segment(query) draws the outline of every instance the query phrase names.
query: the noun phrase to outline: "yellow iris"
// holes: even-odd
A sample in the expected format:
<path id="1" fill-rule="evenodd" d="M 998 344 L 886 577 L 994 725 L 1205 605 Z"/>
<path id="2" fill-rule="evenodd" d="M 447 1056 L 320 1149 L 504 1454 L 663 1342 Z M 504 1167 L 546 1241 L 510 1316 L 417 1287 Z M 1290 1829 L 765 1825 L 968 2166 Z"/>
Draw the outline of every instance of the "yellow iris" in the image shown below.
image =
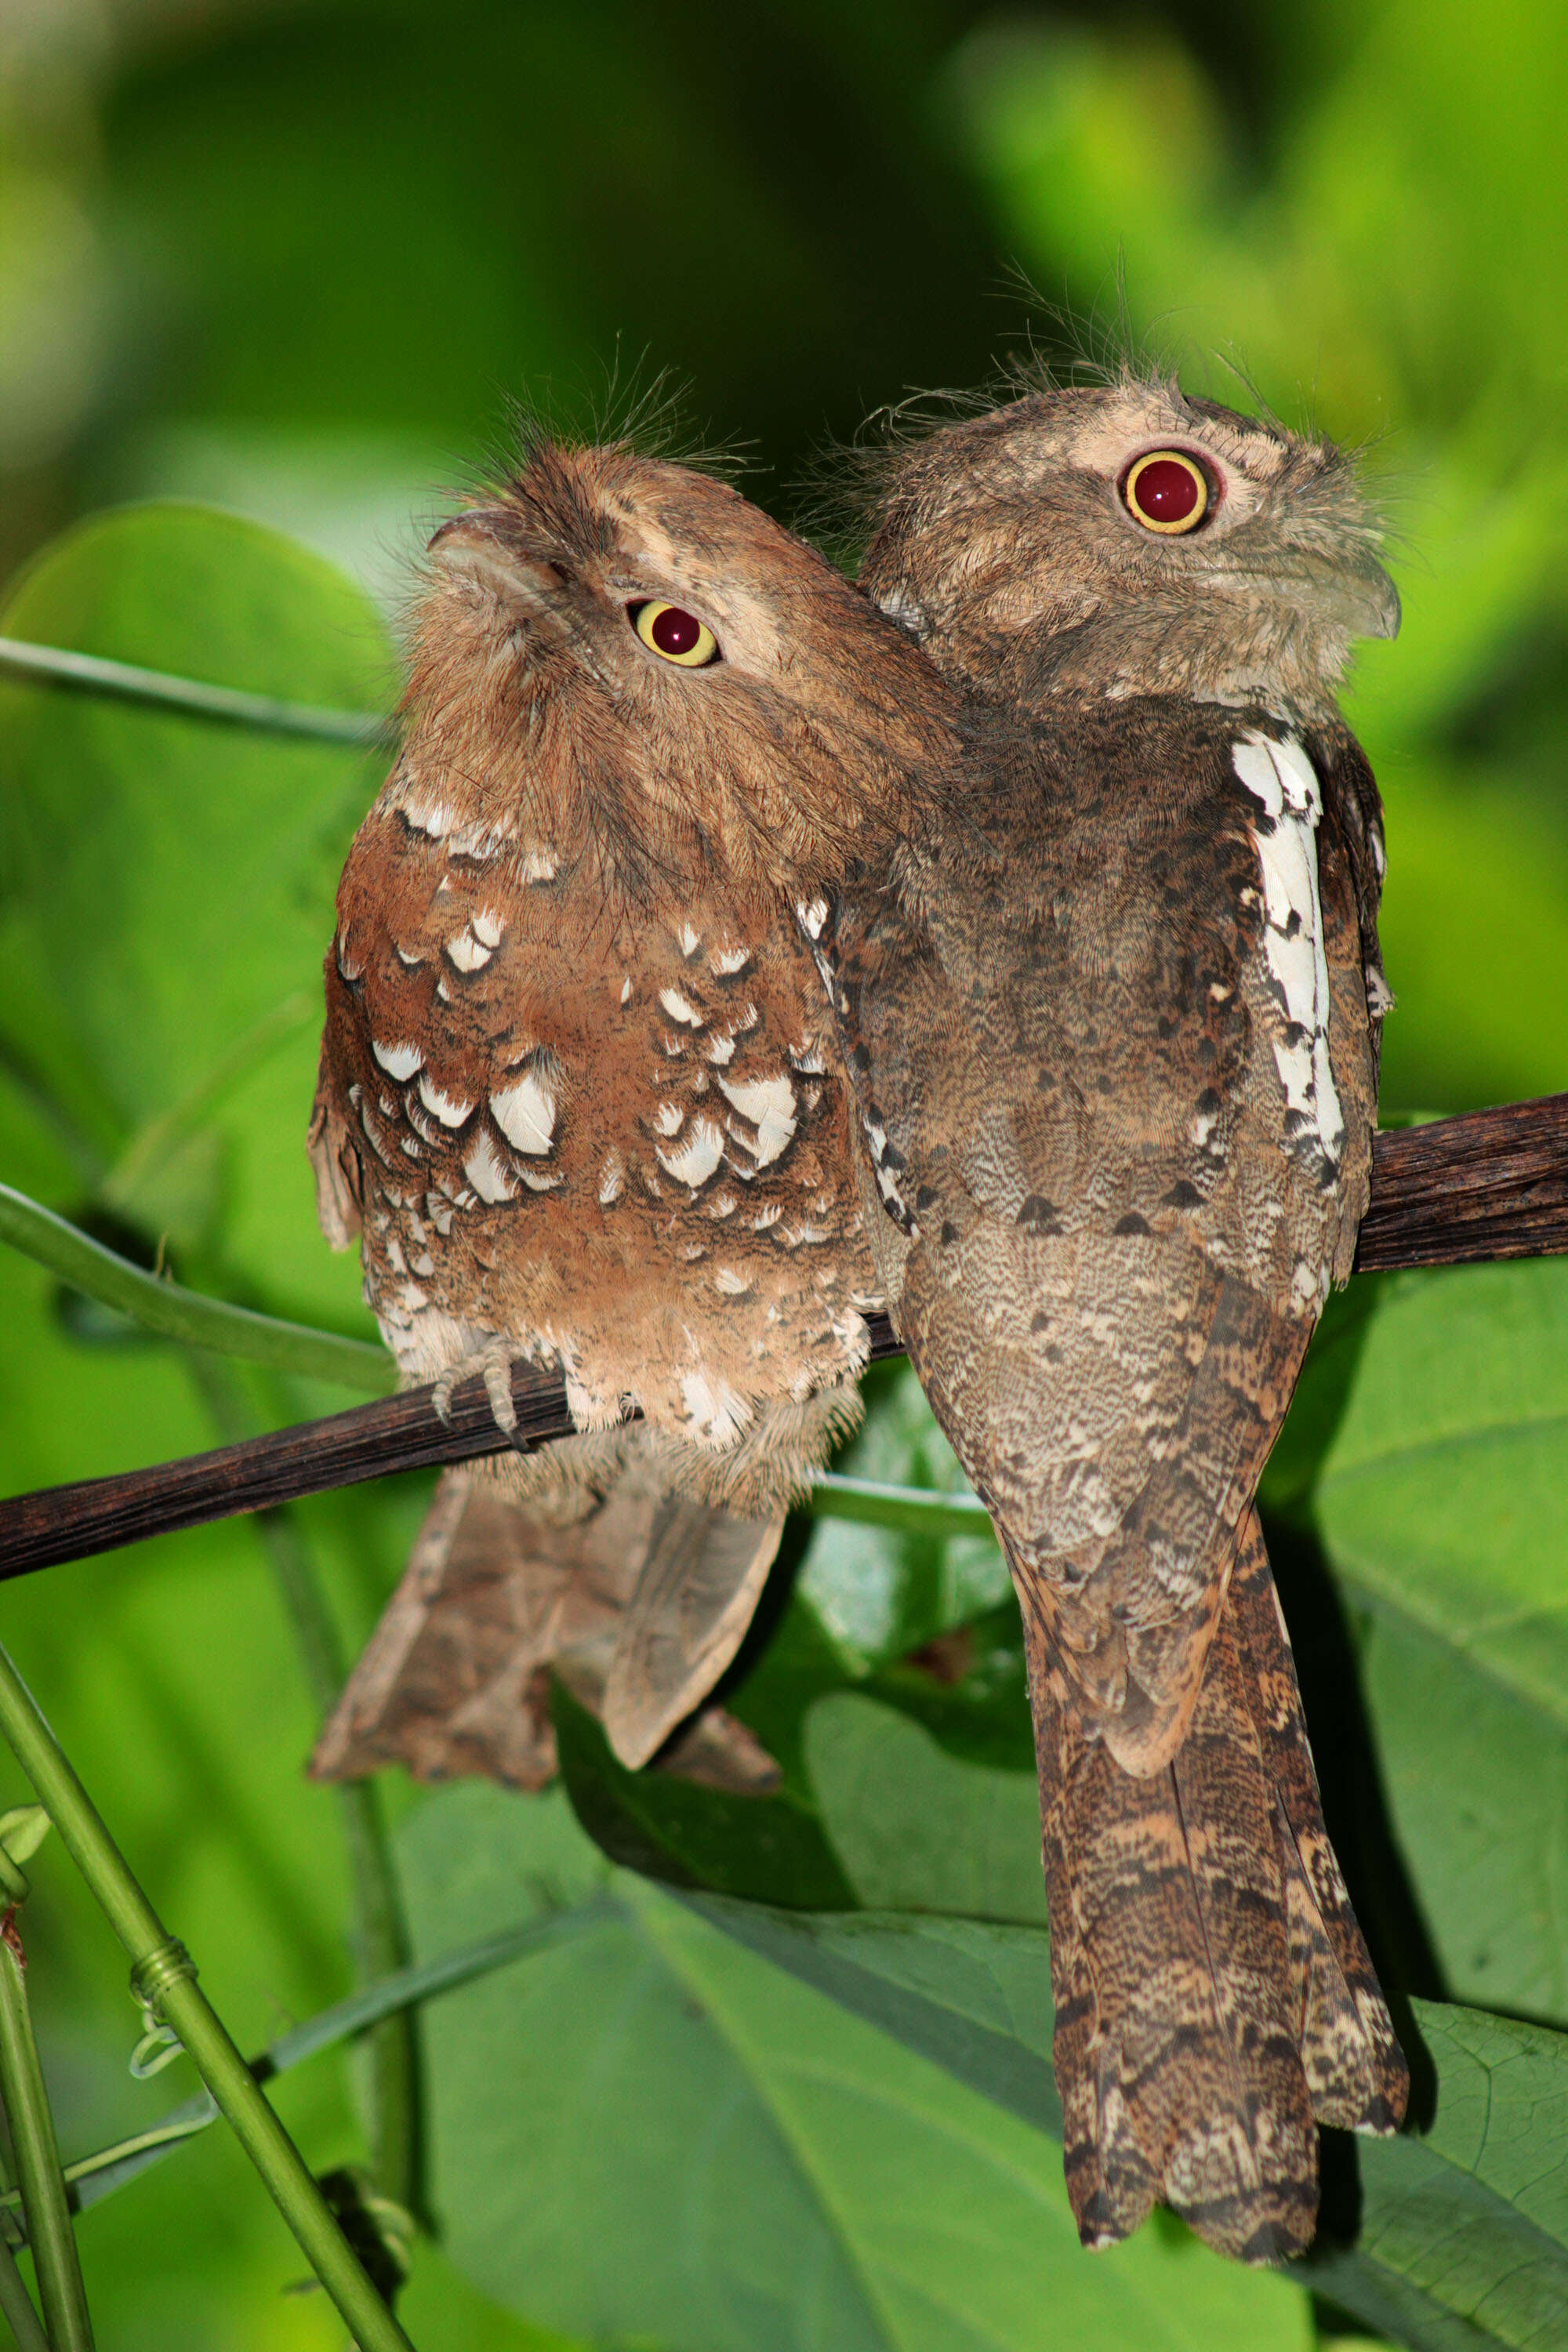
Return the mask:
<path id="1" fill-rule="evenodd" d="M 1126 507 L 1139 523 L 1153 532 L 1170 535 L 1190 532 L 1203 521 L 1211 505 L 1211 486 L 1204 468 L 1185 453 L 1172 448 L 1148 452 L 1131 467 L 1121 487 Z"/>
<path id="2" fill-rule="evenodd" d="M 649 599 L 631 607 L 629 615 L 641 642 L 662 658 L 681 667 L 693 668 L 706 666 L 719 657 L 719 647 L 713 633 L 695 615 L 668 602 Z"/>

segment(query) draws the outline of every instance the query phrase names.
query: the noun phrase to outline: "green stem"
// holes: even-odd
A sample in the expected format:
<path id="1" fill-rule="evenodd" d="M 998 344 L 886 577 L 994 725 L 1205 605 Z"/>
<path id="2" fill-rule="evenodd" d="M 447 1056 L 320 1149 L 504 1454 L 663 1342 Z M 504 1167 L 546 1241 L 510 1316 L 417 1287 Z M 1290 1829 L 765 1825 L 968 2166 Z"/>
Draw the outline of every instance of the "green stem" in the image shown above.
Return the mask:
<path id="1" fill-rule="evenodd" d="M 94 656 L 0 637 L 0 668 L 52 686 L 118 699 L 153 705 L 215 720 L 271 732 L 373 749 L 392 740 L 390 723 L 379 717 L 300 704 Z"/>
<path id="2" fill-rule="evenodd" d="M 50 2347 L 8 2242 L 0 2236 L 0 2311 L 10 2326 L 19 2352 L 50 2352 Z"/>
<path id="3" fill-rule="evenodd" d="M 813 1483 L 808 1507 L 813 1516 L 900 1528 L 934 1537 L 991 1534 L 991 1522 L 984 1504 L 975 1496 L 891 1486 L 837 1474 L 823 1473 Z"/>
<path id="4" fill-rule="evenodd" d="M 614 1898 L 600 1895 L 572 1911 L 537 1919 L 378 1980 L 291 2030 L 249 2063 L 253 2078 L 267 2082 L 390 2017 L 619 1916 Z M 64 2171 L 83 2209 L 102 2200 L 211 2124 L 218 2112 L 205 2092 L 182 2103 L 142 2133 L 66 2165 Z M 0 2193 L 0 2208 L 16 2203 L 16 2191 Z"/>
<path id="5" fill-rule="evenodd" d="M 0 1924 L 0 2090 L 11 2132 L 21 2200 L 48 2339 L 54 2352 L 92 2352 L 92 2332 L 47 2097 L 32 2023 L 13 1908 Z"/>
<path id="6" fill-rule="evenodd" d="M 0 1183 L 0 1239 L 33 1257 L 78 1289 L 162 1335 L 200 1348 L 257 1362 L 275 1370 L 378 1394 L 390 1391 L 395 1383 L 395 1370 L 386 1352 L 378 1346 L 267 1316 L 203 1296 L 146 1272 L 12 1188 Z"/>
<path id="7" fill-rule="evenodd" d="M 0 1727 L 132 1960 L 133 1990 L 172 2026 L 258 2173 L 362 2352 L 412 2352 L 409 2340 L 354 2257 L 302 2158 L 258 2088 L 244 2058 L 197 1984 L 188 1953 L 169 1937 L 5 1651 L 0 1647 Z"/>
<path id="8" fill-rule="evenodd" d="M 336 1795 L 349 1866 L 353 1917 L 352 1941 L 361 1984 L 407 1966 L 411 1949 L 379 1793 L 373 1781 L 339 1783 Z M 412 2211 L 419 2194 L 421 2123 L 416 2025 L 410 2013 L 390 2014 L 371 2037 L 371 2130 L 372 2172 L 379 2193 Z M 346 1674 L 341 1645 L 316 1568 L 294 1516 L 284 1509 L 258 1512 L 254 1520 L 291 1626 L 317 1718 L 322 1721 L 338 1699 Z M 205 1355 L 191 1359 L 191 1370 L 224 1440 L 233 1443 L 253 1433 L 238 1382 L 228 1366 Z"/>

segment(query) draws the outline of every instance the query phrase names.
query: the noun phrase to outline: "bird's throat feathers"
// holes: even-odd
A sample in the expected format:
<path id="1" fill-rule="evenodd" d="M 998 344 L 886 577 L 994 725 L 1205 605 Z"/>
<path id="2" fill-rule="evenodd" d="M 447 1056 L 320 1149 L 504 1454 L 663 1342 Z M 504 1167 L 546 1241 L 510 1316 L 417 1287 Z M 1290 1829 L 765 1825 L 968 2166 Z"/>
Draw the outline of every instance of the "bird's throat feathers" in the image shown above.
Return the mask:
<path id="1" fill-rule="evenodd" d="M 929 646 L 932 656 L 955 677 L 1019 709 L 1042 709 L 1051 696 L 1105 696 L 1116 700 L 1155 692 L 1211 703 L 1267 708 L 1289 723 L 1317 727 L 1337 719 L 1337 695 L 1352 654 L 1348 630 L 1304 606 L 1294 608 L 1274 598 L 1206 600 L 1200 595 L 1117 605 L 1087 597 L 1070 606 L 1058 604 L 1019 625 L 986 632 L 984 641 Z"/>

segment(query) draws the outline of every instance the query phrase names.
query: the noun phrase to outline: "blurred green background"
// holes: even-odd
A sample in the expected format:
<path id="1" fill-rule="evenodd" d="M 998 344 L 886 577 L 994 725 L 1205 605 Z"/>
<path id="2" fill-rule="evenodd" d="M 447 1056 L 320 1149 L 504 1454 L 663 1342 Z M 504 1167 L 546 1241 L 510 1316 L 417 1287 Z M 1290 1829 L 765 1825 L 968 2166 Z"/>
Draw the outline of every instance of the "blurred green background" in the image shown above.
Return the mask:
<path id="1" fill-rule="evenodd" d="M 145 498 L 210 500 L 302 539 L 395 611 L 402 563 L 445 492 L 505 448 L 508 401 L 525 387 L 587 419 L 616 371 L 669 369 L 705 435 L 747 445 L 752 494 L 788 517 L 817 446 L 914 388 L 972 384 L 1027 343 L 1065 363 L 1131 330 L 1198 387 L 1360 444 L 1394 526 L 1405 631 L 1365 656 L 1352 707 L 1389 802 L 1385 964 L 1401 1004 L 1386 1031 L 1385 1105 L 1452 1109 L 1568 1085 L 1568 19 L 1555 0 L 1497 0 L 1484 25 L 1457 0 L 1319 0 L 1289 10 L 1222 0 L 1089 11 L 896 5 L 557 8 L 425 0 L 6 0 L 0 7 L 0 578 L 87 511 Z M 65 1570 L 5 1596 L 3 1630 L 247 2045 L 345 1990 L 342 1866 L 331 1800 L 299 1778 L 314 1720 L 251 1529 L 225 1530 Z M 340 2342 L 321 2298 L 280 2295 L 300 2267 L 234 2154 L 214 2138 L 88 2217 L 81 2233 L 102 2344 L 250 2352 Z M 188 1155 L 149 1208 L 214 1288 L 356 1328 L 355 1277 L 314 1239 L 302 1151 L 313 1004 L 305 1003 L 286 1053 L 242 1079 L 222 1179 Z M 164 1351 L 83 1346 L 57 1322 L 47 1282 L 7 1256 L 0 1483 L 10 1491 L 213 1443 L 212 1402 Z M 157 2110 L 122 2072 L 134 2025 L 114 1953 L 56 1856 L 36 1982 L 67 2142 L 84 2147 Z M 1 1176 L 72 1213 L 135 1131 L 144 1029 L 126 1005 L 119 1098 L 110 1075 L 73 1065 L 64 1084 L 92 1148 L 72 1158 L 17 1049 L 0 1080 Z M 401 1559 L 421 1498 L 392 1487 L 305 1514 L 350 1639 L 363 1635 Z M 336 856 L 374 782 L 356 761 L 325 760 L 321 826 L 286 877 L 292 973 L 309 992 Z M 480 2300 L 427 2248 L 406 2311 L 425 2349 L 542 2342 Z M 267 675 L 232 680 L 369 705 L 390 677 L 385 655 L 291 653 L 281 638 Z M 287 2086 L 281 2103 L 320 2165 L 359 2148 L 351 2086 L 330 2064 Z M 34 986 L 41 1060 L 78 979 L 72 933 L 55 927 L 48 973 L 7 964 L 10 1034 Z M 176 1051 L 216 993 L 198 957 L 225 950 L 199 921 L 161 1018 Z M 89 790 L 91 730 L 53 754 Z M 1500 2004 L 1562 2012 L 1558 1984 Z M 274 1419 L 299 1404 L 247 1393 L 244 1409 Z M 257 791 L 268 754 L 224 782 Z M 181 962 L 172 916 L 159 951 Z"/>
<path id="2" fill-rule="evenodd" d="M 1481 33 L 1458 0 L 1263 8 L 1234 0 L 1061 14 L 918 5 L 669 9 L 199 0 L 11 0 L 0 21 L 0 572 L 82 509 L 149 494 L 210 498 L 300 533 L 386 595 L 439 494 L 505 446 L 508 399 L 529 386 L 586 415 L 616 368 L 669 369 L 703 431 L 748 446 L 756 495 L 784 510 L 813 446 L 915 387 L 972 384 L 1026 341 L 1063 352 L 1049 310 L 1071 311 L 1074 340 L 1098 349 L 1121 316 L 1194 382 L 1363 444 L 1399 533 L 1405 635 L 1370 654 L 1354 704 L 1391 801 L 1390 971 L 1406 1009 L 1388 1031 L 1388 1100 L 1440 1108 L 1551 1087 L 1563 1066 L 1565 477 L 1564 28 L 1551 0 L 1500 0 Z"/>

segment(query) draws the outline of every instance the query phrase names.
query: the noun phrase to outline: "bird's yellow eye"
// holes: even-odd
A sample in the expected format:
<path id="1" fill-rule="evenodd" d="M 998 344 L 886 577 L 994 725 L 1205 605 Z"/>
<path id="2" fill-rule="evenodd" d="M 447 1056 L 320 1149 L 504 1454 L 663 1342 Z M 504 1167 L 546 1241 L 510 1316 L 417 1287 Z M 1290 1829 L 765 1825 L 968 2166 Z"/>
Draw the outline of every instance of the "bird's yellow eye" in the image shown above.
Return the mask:
<path id="1" fill-rule="evenodd" d="M 1121 487 L 1123 502 L 1137 522 L 1155 533 L 1176 535 L 1192 531 L 1203 522 L 1215 499 L 1209 475 L 1198 462 L 1183 451 L 1167 449 L 1150 452 L 1136 460 L 1127 471 Z"/>
<path id="2" fill-rule="evenodd" d="M 642 643 L 663 658 L 679 666 L 694 668 L 708 666 L 720 658 L 720 649 L 712 632 L 697 616 L 666 601 L 646 600 L 627 604 L 628 617 Z"/>

